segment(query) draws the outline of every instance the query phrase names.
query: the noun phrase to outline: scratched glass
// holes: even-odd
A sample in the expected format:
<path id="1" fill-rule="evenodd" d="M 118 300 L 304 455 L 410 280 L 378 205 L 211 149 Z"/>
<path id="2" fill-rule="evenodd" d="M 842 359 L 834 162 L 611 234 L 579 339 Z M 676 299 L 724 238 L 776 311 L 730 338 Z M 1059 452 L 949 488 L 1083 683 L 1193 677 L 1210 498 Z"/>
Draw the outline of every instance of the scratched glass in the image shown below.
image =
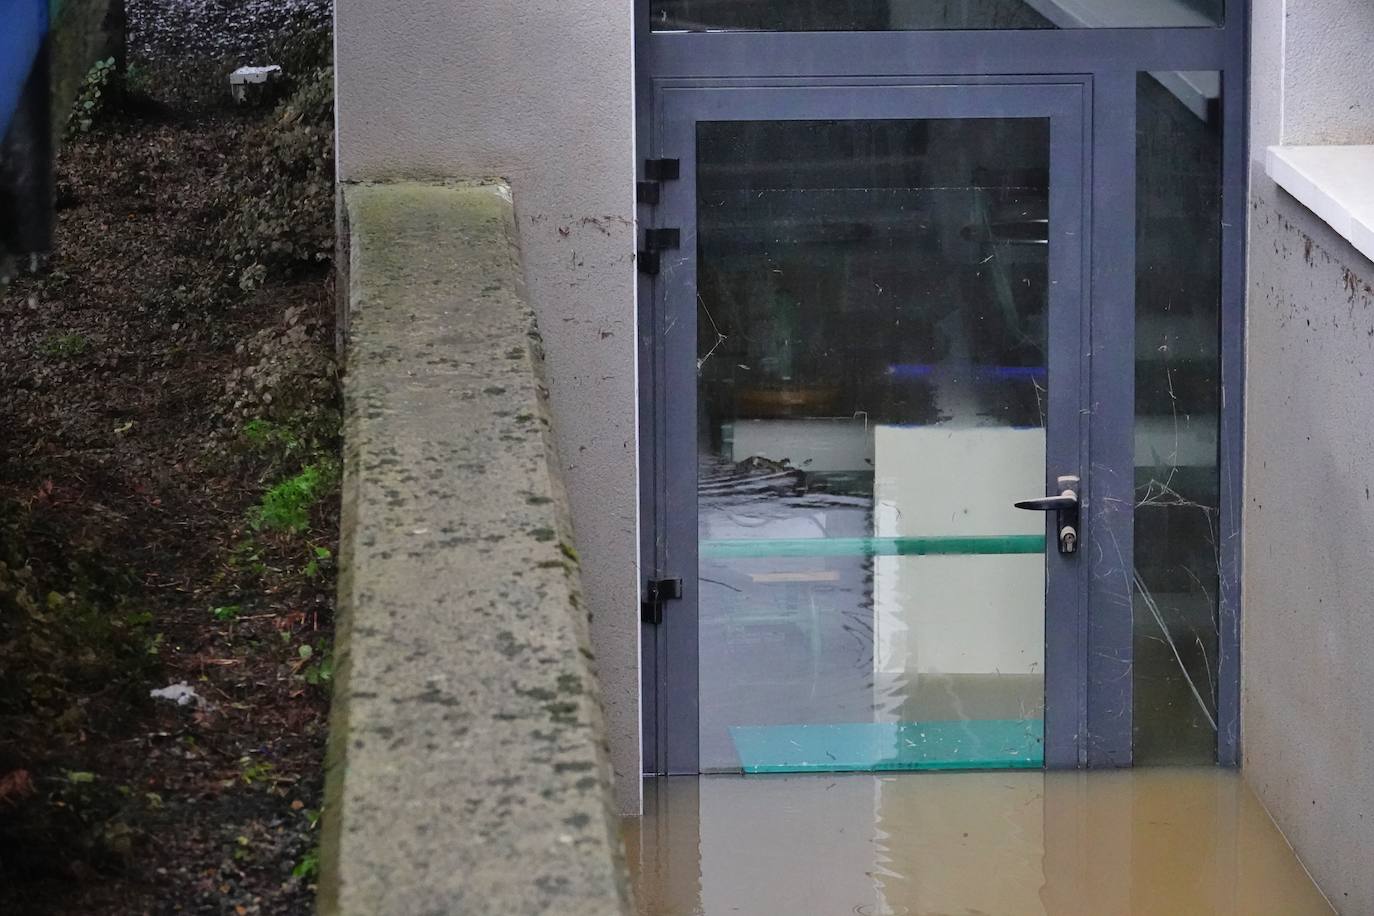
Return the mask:
<path id="1" fill-rule="evenodd" d="M 901 30 L 996 29 L 1018 30 L 1067 28 L 1214 27 L 1223 22 L 1223 0 L 652 0 L 649 12 L 654 31 L 897 31 Z"/>
<path id="2" fill-rule="evenodd" d="M 698 131 L 698 324 L 701 769 L 898 769 L 919 766 L 1038 766 L 1043 762 L 1044 518 L 1013 509 L 1012 502 L 1044 487 L 1049 123 L 1044 118 L 705 122 Z"/>
<path id="3" fill-rule="evenodd" d="M 1220 530 L 1218 453 L 1220 404 L 1221 178 L 1220 73 L 1171 71 L 1139 74 L 1137 92 L 1136 408 L 1135 437 L 1134 757 L 1140 763 L 1206 763 L 1216 759 L 1219 545 L 1228 534 Z"/>

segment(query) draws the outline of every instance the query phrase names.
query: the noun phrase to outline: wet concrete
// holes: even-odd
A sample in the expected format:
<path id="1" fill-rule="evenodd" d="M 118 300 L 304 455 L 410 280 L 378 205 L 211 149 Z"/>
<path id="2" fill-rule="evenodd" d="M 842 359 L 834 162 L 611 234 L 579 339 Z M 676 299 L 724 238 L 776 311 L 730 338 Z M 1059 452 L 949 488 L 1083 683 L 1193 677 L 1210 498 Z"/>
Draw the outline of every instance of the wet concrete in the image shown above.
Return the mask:
<path id="1" fill-rule="evenodd" d="M 645 782 L 645 817 L 625 819 L 624 828 L 641 916 L 843 916 L 950 916 L 1234 914 L 1241 916 L 1329 914 L 1332 910 L 1237 772 L 1226 769 L 1144 769 L 1087 773 L 1009 772 L 680 777 Z"/>

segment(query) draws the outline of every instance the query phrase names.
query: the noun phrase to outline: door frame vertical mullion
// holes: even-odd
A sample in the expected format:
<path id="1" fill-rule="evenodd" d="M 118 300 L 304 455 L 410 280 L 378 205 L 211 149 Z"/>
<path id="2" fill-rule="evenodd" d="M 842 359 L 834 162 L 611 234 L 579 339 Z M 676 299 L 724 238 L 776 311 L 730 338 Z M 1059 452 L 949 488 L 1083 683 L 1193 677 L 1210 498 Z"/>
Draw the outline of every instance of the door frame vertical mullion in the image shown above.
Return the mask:
<path id="1" fill-rule="evenodd" d="M 1243 397 L 1245 374 L 1246 242 L 1248 207 L 1248 72 L 1250 0 L 1232 0 L 1225 61 L 1222 70 L 1222 109 L 1221 342 L 1219 461 L 1219 566 L 1218 609 L 1217 763 L 1234 768 L 1241 764 L 1241 583 L 1244 420 Z"/>
<path id="2" fill-rule="evenodd" d="M 660 523 L 658 515 L 659 494 L 664 482 L 656 467 L 660 452 L 658 434 L 658 360 L 654 316 L 656 311 L 655 288 L 652 276 L 637 271 L 635 292 L 637 342 L 639 501 L 639 541 L 637 545 L 642 577 L 657 576 Z M 641 728 L 640 733 L 641 775 L 655 775 L 661 772 L 659 729 L 660 718 L 657 687 L 658 629 L 641 620 L 639 654 Z M 643 161 L 652 149 L 651 126 L 653 96 L 649 78 L 651 72 L 647 34 L 650 0 L 632 0 L 635 21 L 634 38 L 635 146 L 636 180 L 645 180 Z M 637 201 L 635 235 L 652 217 L 657 206 Z"/>
<path id="3" fill-rule="evenodd" d="M 1090 364 L 1091 462 L 1086 474 L 1085 539 L 1091 545 L 1088 570 L 1087 673 L 1086 767 L 1130 766 L 1133 752 L 1133 644 L 1134 422 L 1134 370 L 1122 371 L 1135 364 L 1136 138 L 1136 72 L 1114 69 L 1095 73 L 1092 86 L 1092 128 L 1094 151 L 1090 188 L 1091 213 L 1090 352 L 1083 357 Z"/>
<path id="4" fill-rule="evenodd" d="M 672 107 L 664 102 L 655 113 L 656 155 L 679 159 L 679 178 L 662 185 L 658 227 L 678 228 L 680 249 L 664 253 L 655 285 L 658 305 L 654 333 L 661 395 L 658 407 L 662 449 L 656 461 L 660 472 L 658 550 L 662 574 L 683 579 L 682 596 L 667 607 L 657 634 L 659 710 L 660 772 L 673 776 L 699 773 L 699 582 L 698 577 L 697 430 L 696 211 L 696 120 L 672 117 Z M 692 354 L 691 359 L 669 357 L 671 352 Z"/>
<path id="5" fill-rule="evenodd" d="M 1070 473 L 1091 481 L 1088 443 L 1093 417 L 1085 395 L 1089 387 L 1087 348 L 1091 299 L 1091 215 L 1089 207 L 1093 140 L 1090 116 L 1091 81 L 1084 77 L 1071 78 L 1077 107 L 1051 115 L 1049 288 L 1047 346 L 1049 416 L 1046 426 L 1046 492 L 1054 494 L 1057 476 Z M 1089 524 L 1079 533 L 1084 550 L 1068 555 L 1059 553 L 1053 516 L 1046 518 L 1044 701 L 1044 765 L 1051 769 L 1077 768 L 1085 764 L 1088 699 L 1086 685 L 1088 558 L 1094 555 Z"/>

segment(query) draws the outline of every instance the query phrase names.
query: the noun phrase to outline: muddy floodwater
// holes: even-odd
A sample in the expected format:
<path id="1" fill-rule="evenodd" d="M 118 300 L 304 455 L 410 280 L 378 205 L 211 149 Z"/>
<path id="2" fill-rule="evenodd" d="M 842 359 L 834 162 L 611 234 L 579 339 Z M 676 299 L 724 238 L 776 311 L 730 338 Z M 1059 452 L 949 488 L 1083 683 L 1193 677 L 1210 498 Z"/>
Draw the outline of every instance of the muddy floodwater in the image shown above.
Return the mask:
<path id="1" fill-rule="evenodd" d="M 646 781 L 644 818 L 627 818 L 623 825 L 641 916 L 1016 916 L 1047 913 L 1051 916 L 1187 916 L 1217 914 L 1295 916 L 1333 912 L 1254 796 L 1234 771 L 1202 768 L 1079 773 L 1010 772 L 681 777 Z"/>

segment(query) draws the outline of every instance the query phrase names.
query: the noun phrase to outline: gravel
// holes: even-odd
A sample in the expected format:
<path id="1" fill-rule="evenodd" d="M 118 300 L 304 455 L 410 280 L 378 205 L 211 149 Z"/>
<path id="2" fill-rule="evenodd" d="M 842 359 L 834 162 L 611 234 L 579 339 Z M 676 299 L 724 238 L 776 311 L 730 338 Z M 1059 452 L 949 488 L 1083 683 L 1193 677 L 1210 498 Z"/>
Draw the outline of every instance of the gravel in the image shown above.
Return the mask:
<path id="1" fill-rule="evenodd" d="M 232 58 L 236 64 L 253 65 L 273 62 L 260 60 L 272 37 L 292 23 L 326 24 L 332 17 L 332 0 L 127 0 L 129 49 L 136 56 L 185 58 L 195 56 L 217 59 Z"/>

